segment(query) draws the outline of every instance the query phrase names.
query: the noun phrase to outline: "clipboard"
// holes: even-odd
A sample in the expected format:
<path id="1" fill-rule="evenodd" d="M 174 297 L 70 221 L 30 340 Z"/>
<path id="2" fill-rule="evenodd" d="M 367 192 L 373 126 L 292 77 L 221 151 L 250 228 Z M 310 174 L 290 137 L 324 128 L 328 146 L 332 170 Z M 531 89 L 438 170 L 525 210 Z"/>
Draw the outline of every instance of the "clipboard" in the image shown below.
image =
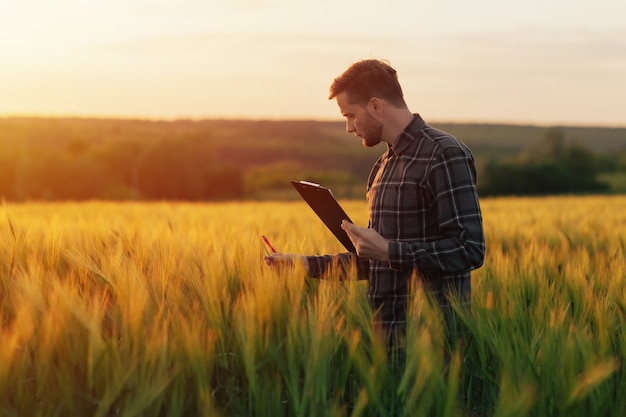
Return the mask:
<path id="1" fill-rule="evenodd" d="M 341 229 L 341 223 L 344 219 L 352 222 L 350 218 L 336 200 L 330 190 L 318 184 L 306 181 L 291 181 L 291 183 L 303 198 L 327 227 L 349 252 L 357 253 L 355 248 L 345 231 Z"/>

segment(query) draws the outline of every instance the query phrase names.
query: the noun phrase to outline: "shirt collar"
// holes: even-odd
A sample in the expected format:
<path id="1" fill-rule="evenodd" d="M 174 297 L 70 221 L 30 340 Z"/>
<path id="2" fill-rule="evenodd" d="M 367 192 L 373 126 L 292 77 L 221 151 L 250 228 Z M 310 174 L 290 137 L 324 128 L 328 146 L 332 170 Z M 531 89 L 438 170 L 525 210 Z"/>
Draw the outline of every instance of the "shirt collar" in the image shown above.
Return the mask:
<path id="1" fill-rule="evenodd" d="M 415 113 L 413 119 L 407 126 L 400 134 L 396 139 L 393 146 L 388 146 L 388 152 L 391 156 L 393 154 L 398 155 L 402 154 L 402 152 L 408 148 L 411 143 L 420 133 L 426 125 L 424 121 L 419 114 Z"/>

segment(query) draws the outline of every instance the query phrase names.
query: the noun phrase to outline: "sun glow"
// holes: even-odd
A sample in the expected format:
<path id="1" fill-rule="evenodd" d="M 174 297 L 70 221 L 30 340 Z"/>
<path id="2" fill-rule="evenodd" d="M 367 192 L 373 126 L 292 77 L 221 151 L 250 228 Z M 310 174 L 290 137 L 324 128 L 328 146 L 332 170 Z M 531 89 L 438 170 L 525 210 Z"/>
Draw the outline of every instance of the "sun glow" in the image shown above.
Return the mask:
<path id="1" fill-rule="evenodd" d="M 626 13 L 626 5 L 613 0 L 602 0 L 604 8 L 578 1 L 527 2 L 513 9 L 493 0 L 481 0 L 470 5 L 459 1 L 405 3 L 397 0 L 389 3 L 322 0 L 314 4 L 282 0 L 216 1 L 200 2 L 188 0 L 173 4 L 143 0 L 98 2 L 25 0 L 0 4 L 0 114 L 116 115 L 150 117 L 339 118 L 335 108 L 326 101 L 329 82 L 352 62 L 369 57 L 388 59 L 397 69 L 410 107 L 434 119 L 445 120 L 626 125 L 622 110 L 626 105 L 626 64 L 622 53 L 626 36 L 620 17 Z"/>

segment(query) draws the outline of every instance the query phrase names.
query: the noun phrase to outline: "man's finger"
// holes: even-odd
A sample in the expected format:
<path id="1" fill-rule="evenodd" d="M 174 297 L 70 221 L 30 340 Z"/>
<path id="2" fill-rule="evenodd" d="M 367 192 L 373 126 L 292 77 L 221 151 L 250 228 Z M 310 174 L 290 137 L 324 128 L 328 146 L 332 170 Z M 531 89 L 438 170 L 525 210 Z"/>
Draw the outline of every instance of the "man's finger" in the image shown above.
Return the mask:
<path id="1" fill-rule="evenodd" d="M 359 228 L 347 220 L 343 220 L 341 226 L 346 233 L 356 249 L 357 255 L 361 255 L 361 236 L 359 232 Z"/>
<path id="2" fill-rule="evenodd" d="M 346 220 L 343 220 L 341 224 L 341 228 L 348 233 L 353 233 L 356 231 L 357 227 L 352 223 Z"/>

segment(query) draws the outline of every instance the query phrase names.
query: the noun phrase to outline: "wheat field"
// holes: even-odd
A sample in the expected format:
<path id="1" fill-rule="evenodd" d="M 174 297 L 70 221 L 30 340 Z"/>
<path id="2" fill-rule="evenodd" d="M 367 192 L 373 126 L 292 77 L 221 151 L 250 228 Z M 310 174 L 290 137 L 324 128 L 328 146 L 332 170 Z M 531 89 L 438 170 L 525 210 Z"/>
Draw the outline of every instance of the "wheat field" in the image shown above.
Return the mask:
<path id="1" fill-rule="evenodd" d="M 487 246 L 485 265 L 473 274 L 473 309 L 460 312 L 469 335 L 464 344 L 449 346 L 439 313 L 417 286 L 412 298 L 406 364 L 401 374 L 390 372 L 385 350 L 371 330 L 372 313 L 367 305 L 364 281 L 309 280 L 300 269 L 270 270 L 264 263 L 261 235 L 266 235 L 280 252 L 335 253 L 342 248 L 303 202 L 256 202 L 200 204 L 170 203 L 33 203 L 0 205 L 0 416 L 498 416 L 626 416 L 626 383 L 624 379 L 626 300 L 626 196 L 484 199 L 482 203 Z M 367 224 L 366 202 L 345 201 L 341 203 L 356 224 Z"/>

